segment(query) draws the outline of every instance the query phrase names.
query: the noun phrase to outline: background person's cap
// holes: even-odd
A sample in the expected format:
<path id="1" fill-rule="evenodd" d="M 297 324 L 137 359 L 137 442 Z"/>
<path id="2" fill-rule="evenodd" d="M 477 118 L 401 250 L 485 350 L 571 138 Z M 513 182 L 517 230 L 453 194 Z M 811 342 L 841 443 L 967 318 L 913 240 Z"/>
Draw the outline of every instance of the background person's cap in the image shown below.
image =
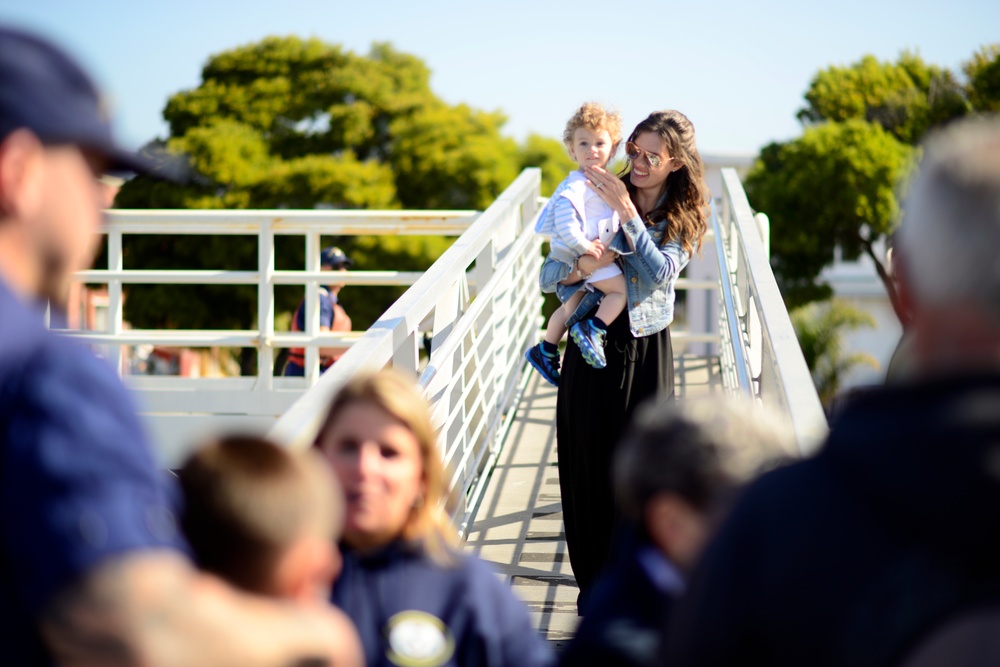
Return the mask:
<path id="1" fill-rule="evenodd" d="M 15 130 L 23 128 L 30 130 L 45 144 L 72 144 L 94 151 L 109 160 L 108 171 L 150 172 L 154 165 L 140 156 L 117 145 L 113 138 L 107 105 L 92 81 L 71 57 L 51 43 L 27 33 L 0 25 L 0 141 Z"/>
<path id="2" fill-rule="evenodd" d="M 353 262 L 339 247 L 331 246 L 323 249 L 320 254 L 320 264 L 330 266 L 334 268 L 343 268 L 351 266 Z"/>

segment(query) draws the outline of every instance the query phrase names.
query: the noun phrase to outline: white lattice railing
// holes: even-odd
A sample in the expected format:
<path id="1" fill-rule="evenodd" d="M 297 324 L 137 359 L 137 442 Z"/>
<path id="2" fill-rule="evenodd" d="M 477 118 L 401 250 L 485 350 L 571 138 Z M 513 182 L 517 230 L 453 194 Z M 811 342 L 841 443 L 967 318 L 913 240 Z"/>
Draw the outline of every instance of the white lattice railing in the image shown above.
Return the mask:
<path id="1" fill-rule="evenodd" d="M 485 212 L 460 211 L 110 211 L 107 225 L 109 269 L 80 272 L 76 280 L 109 285 L 108 330 L 68 332 L 103 347 L 120 369 L 123 346 L 143 344 L 183 347 L 251 347 L 257 350 L 258 372 L 252 377 L 202 378 L 127 376 L 123 379 L 136 391 L 159 446 L 161 462 L 172 466 L 204 435 L 231 429 L 269 431 L 280 440 L 299 446 L 311 443 L 333 393 L 356 372 L 390 365 L 413 372 L 430 400 L 459 507 L 456 518 L 462 525 L 470 516 L 514 413 L 526 377 L 523 351 L 536 341 L 542 322 L 537 278 L 543 239 L 532 231 L 539 206 L 540 170 L 527 168 Z M 826 426 L 758 235 L 737 175 L 728 169 L 721 203 L 707 242 L 715 235 L 723 282 L 680 279 L 677 289 L 718 290 L 722 301 L 722 365 L 727 387 L 771 400 L 789 414 L 805 450 Z M 410 289 L 365 332 L 325 333 L 319 332 L 317 288 L 330 277 L 319 268 L 320 235 L 376 235 L 455 235 L 460 237 L 426 272 L 350 271 L 337 278 L 354 290 L 370 285 L 408 285 Z M 258 330 L 153 331 L 125 329 L 122 316 L 123 288 L 136 283 L 258 285 Z M 129 234 L 223 234 L 259 236 L 257 271 L 150 271 L 123 268 L 122 237 Z M 274 331 L 274 285 L 305 285 L 307 310 L 305 333 Z M 305 271 L 275 271 L 273 237 L 282 234 L 304 236 L 307 260 Z M 273 377 L 276 348 L 306 347 L 307 378 Z M 318 377 L 318 347 L 342 346 L 351 348 L 330 371 Z M 720 342 L 719 334 L 671 331 L 676 341 Z M 421 354 L 425 333 L 431 337 L 430 357 Z"/>
<path id="2" fill-rule="evenodd" d="M 712 224 L 716 237 L 716 249 L 720 270 L 720 364 L 725 386 L 731 390 L 759 398 L 788 416 L 803 455 L 814 450 L 827 431 L 826 418 L 771 269 L 761 232 L 735 169 L 722 169 L 723 191 L 720 205 L 713 210 Z"/>
<path id="3" fill-rule="evenodd" d="M 365 332 L 319 332 L 317 286 L 328 281 L 331 274 L 319 270 L 320 236 L 383 235 L 461 235 L 480 215 L 474 211 L 217 210 L 110 210 L 103 233 L 107 234 L 108 269 L 77 272 L 76 281 L 108 285 L 108 323 L 105 331 L 63 331 L 97 346 L 121 373 L 125 347 L 143 345 L 185 348 L 237 347 L 256 348 L 257 374 L 249 377 L 197 378 L 125 374 L 124 380 L 135 392 L 164 466 L 173 466 L 180 462 L 192 445 L 206 435 L 226 430 L 267 430 L 318 378 L 318 347 L 353 345 Z M 131 284 L 175 284 L 257 285 L 257 330 L 158 330 L 126 329 L 123 314 L 123 291 Z M 258 266 L 256 271 L 210 270 L 206 271 L 124 269 L 123 236 L 145 234 L 257 236 L 258 240 Z M 300 332 L 275 331 L 274 295 L 276 285 L 302 285 L 306 292 L 306 331 Z M 422 272 L 387 271 L 352 271 L 338 275 L 337 280 L 353 289 L 373 285 L 414 285 Z M 273 242 L 276 235 L 302 236 L 305 243 L 305 271 L 275 271 Z M 277 349 L 302 346 L 306 351 L 306 379 L 273 377 Z"/>
<path id="4" fill-rule="evenodd" d="M 532 231 L 539 200 L 540 170 L 527 169 L 348 351 L 337 363 L 279 419 L 271 433 L 278 440 L 302 446 L 312 442 L 329 402 L 340 386 L 358 372 L 390 366 L 413 372 L 430 400 L 458 508 L 456 518 L 461 526 L 471 512 L 515 408 L 524 373 L 523 352 L 533 342 L 539 328 L 542 298 L 536 280 L 541 263 L 540 240 Z M 430 323 L 431 351 L 425 365 L 421 363 L 420 351 L 425 323 Z"/>

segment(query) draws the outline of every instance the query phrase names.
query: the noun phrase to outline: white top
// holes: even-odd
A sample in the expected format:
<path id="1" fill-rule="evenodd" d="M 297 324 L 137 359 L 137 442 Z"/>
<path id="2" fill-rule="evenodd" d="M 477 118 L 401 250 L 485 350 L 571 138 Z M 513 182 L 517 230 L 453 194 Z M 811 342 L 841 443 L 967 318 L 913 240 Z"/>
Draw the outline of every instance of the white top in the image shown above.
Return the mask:
<path id="1" fill-rule="evenodd" d="M 585 253 L 592 241 L 600 239 L 606 245 L 618 230 L 620 225 L 617 213 L 601 199 L 600 195 L 586 184 L 586 175 L 576 169 L 558 186 L 550 201 L 542 212 L 536 225 L 536 231 L 551 234 L 552 258 L 569 263 Z M 606 279 L 622 273 L 616 264 L 596 270 L 587 283 Z"/>

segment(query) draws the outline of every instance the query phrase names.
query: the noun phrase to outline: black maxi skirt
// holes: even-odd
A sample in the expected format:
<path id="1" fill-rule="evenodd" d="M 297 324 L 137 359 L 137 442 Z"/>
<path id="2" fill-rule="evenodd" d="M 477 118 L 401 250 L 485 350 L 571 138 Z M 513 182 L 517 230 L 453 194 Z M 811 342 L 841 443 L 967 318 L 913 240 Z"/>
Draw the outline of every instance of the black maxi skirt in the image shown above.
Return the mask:
<path id="1" fill-rule="evenodd" d="M 630 333 L 628 313 L 624 312 L 609 326 L 605 350 L 608 367 L 596 370 L 584 361 L 577 345 L 570 340 L 564 356 L 557 402 L 557 440 L 558 466 L 566 540 L 571 566 L 580 589 L 580 599 L 582 603 L 608 558 L 616 520 L 611 475 L 613 453 L 633 411 L 649 397 L 672 395 L 674 386 L 672 349 L 669 328 L 649 336 L 636 338 Z"/>

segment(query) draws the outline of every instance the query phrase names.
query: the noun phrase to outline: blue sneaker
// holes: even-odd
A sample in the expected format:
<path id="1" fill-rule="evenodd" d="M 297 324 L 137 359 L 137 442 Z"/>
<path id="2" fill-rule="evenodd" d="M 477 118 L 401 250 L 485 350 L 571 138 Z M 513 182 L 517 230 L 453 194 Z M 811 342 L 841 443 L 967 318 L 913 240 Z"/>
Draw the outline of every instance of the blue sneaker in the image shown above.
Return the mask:
<path id="1" fill-rule="evenodd" d="M 585 361 L 591 366 L 597 369 L 605 368 L 607 364 L 604 352 L 606 331 L 599 329 L 593 325 L 592 320 L 587 319 L 574 325 L 570 330 L 570 335 L 579 348 Z"/>
<path id="2" fill-rule="evenodd" d="M 541 343 L 530 348 L 526 351 L 525 356 L 530 365 L 548 382 L 555 386 L 559 386 L 560 375 L 559 371 L 560 365 L 560 359 L 558 355 L 551 356 L 542 351 Z"/>

